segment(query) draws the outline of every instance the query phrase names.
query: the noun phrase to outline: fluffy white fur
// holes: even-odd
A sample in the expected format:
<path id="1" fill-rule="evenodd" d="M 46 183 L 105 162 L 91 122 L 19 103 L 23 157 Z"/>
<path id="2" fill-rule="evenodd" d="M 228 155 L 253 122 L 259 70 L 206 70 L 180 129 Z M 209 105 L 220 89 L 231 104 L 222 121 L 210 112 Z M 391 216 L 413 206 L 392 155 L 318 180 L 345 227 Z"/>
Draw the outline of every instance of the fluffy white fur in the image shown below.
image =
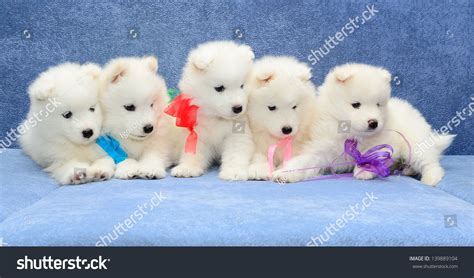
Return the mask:
<path id="1" fill-rule="evenodd" d="M 89 64 L 83 65 L 67 63 L 50 68 L 40 75 L 30 86 L 28 90 L 31 104 L 27 119 L 22 125 L 28 128 L 19 140 L 24 152 L 45 169 L 55 179 L 61 184 L 77 184 L 97 180 L 110 179 L 114 171 L 113 161 L 105 155 L 95 143 L 95 139 L 99 136 L 101 129 L 102 117 L 98 99 L 101 69 L 97 65 Z"/>
<path id="2" fill-rule="evenodd" d="M 311 70 L 307 65 L 291 57 L 281 57 L 267 56 L 256 61 L 246 85 L 249 92 L 248 116 L 255 146 L 255 151 L 249 169 L 249 179 L 263 180 L 270 178 L 267 160 L 267 151 L 270 145 L 276 143 L 280 140 L 290 136 L 293 137 L 292 146 L 294 155 L 299 155 L 305 142 L 309 141 L 311 128 L 316 112 L 315 104 L 316 90 L 311 80 Z M 275 154 L 275 166 L 280 166 L 282 162 L 282 150 L 278 149 Z"/>
<path id="3" fill-rule="evenodd" d="M 250 47 L 245 45 L 239 45 L 229 41 L 214 41 L 202 44 L 190 52 L 179 83 L 179 89 L 193 99 L 192 103 L 199 106 L 196 131 L 198 135 L 197 149 L 196 154 L 182 153 L 179 164 L 171 170 L 171 175 L 178 177 L 193 177 L 202 175 L 207 168 L 216 160 L 221 160 L 221 167 L 219 177 L 226 180 L 246 180 L 248 176 L 247 171 L 253 147 L 250 132 L 245 115 L 248 95 L 243 85 L 248 76 L 254 59 L 254 55 Z M 245 126 L 243 133 L 233 132 L 234 121 L 242 121 Z"/>
<path id="4" fill-rule="evenodd" d="M 105 67 L 102 79 L 102 86 L 100 101 L 104 110 L 104 133 L 109 134 L 119 141 L 122 147 L 127 153 L 129 158 L 116 165 L 115 177 L 120 179 L 141 178 L 152 179 L 166 177 L 166 168 L 173 162 L 173 147 L 172 143 L 174 128 L 172 118 L 162 112 L 169 102 L 165 81 L 157 74 L 158 62 L 155 57 L 138 58 L 134 57 L 125 57 L 111 60 Z"/>
<path id="5" fill-rule="evenodd" d="M 318 118 L 313 127 L 312 144 L 308 146 L 303 155 L 294 158 L 285 169 L 274 173 L 273 179 L 282 182 L 293 182 L 315 174 L 307 172 L 285 172 L 285 170 L 324 165 L 332 162 L 343 150 L 344 141 L 348 138 L 356 138 L 359 143 L 359 150 L 364 151 L 373 146 L 381 144 L 391 144 L 395 150 L 394 158 L 408 163 L 409 168 L 405 168 L 405 174 L 421 174 L 423 183 L 434 186 L 443 178 L 444 171 L 439 162 L 441 154 L 451 144 L 454 135 L 442 135 L 434 134 L 431 127 L 420 113 L 406 101 L 395 98 L 390 98 L 391 90 L 390 84 L 391 76 L 387 70 L 363 64 L 346 64 L 335 68 L 327 76 L 324 83 L 320 89 L 320 94 L 317 100 L 318 110 Z M 435 142 L 431 148 L 423 152 L 413 152 L 409 161 L 409 149 L 402 136 L 390 130 L 399 131 L 407 138 L 412 147 L 421 142 L 434 138 Z M 373 173 L 362 171 L 355 166 L 354 177 L 362 179 L 370 179 L 375 177 Z M 340 132 L 341 121 L 350 121 L 350 127 L 348 133 Z M 369 128 L 369 121 L 377 121 L 378 125 L 374 128 Z M 354 108 L 354 103 L 360 103 L 360 107 Z"/>

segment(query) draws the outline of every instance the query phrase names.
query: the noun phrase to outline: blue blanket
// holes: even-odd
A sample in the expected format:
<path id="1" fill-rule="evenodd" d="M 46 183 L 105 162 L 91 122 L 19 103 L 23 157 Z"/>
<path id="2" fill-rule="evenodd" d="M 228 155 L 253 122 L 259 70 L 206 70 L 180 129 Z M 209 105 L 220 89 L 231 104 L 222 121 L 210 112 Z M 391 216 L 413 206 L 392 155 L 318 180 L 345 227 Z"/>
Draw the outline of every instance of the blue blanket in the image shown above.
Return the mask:
<path id="1" fill-rule="evenodd" d="M 75 186 L 58 186 L 19 150 L 7 150 L 0 158 L 0 238 L 10 246 L 70 246 L 201 246 L 205 245 L 296 246 L 310 245 L 333 246 L 474 246 L 473 205 L 474 199 L 472 169 L 474 156 L 447 156 L 442 161 L 447 173 L 445 178 L 437 188 L 429 187 L 410 177 L 391 176 L 384 180 L 361 181 L 349 179 L 339 180 L 325 180 L 285 185 L 259 181 L 227 182 L 219 180 L 215 169 L 202 177 L 191 179 L 179 179 L 170 177 L 160 180 L 114 180 Z"/>

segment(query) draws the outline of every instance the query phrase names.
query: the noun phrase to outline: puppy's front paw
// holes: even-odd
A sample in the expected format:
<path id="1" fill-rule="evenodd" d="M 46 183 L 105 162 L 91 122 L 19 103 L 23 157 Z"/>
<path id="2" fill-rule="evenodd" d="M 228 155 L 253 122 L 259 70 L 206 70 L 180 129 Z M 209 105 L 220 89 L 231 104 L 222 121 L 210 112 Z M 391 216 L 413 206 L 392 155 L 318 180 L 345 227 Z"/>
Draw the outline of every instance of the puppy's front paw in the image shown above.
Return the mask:
<path id="1" fill-rule="evenodd" d="M 248 173 L 245 169 L 233 168 L 222 168 L 219 173 L 219 178 L 230 181 L 243 181 L 248 179 Z"/>
<path id="2" fill-rule="evenodd" d="M 86 168 L 81 167 L 79 168 L 75 168 L 69 169 L 64 172 L 57 172 L 52 174 L 53 178 L 55 178 L 60 184 L 65 185 L 69 184 L 74 185 L 86 183 L 92 180 L 87 176 L 88 169 Z"/>
<path id="3" fill-rule="evenodd" d="M 144 164 L 140 163 L 138 172 L 138 176 L 141 178 L 146 179 L 160 179 L 165 177 L 166 175 L 166 170 L 163 168 L 148 164 Z"/>
<path id="4" fill-rule="evenodd" d="M 427 185 L 434 186 L 435 186 L 441 181 L 444 176 L 444 171 L 441 167 L 437 166 L 439 167 L 433 167 L 423 171 L 422 174 L 421 182 Z"/>
<path id="5" fill-rule="evenodd" d="M 272 180 L 277 183 L 281 184 L 298 182 L 304 179 L 304 173 L 303 173 L 299 171 L 290 171 L 278 170 L 272 173 Z"/>
<path id="6" fill-rule="evenodd" d="M 364 180 L 368 180 L 376 178 L 377 176 L 375 173 L 361 169 L 361 168 L 356 167 L 353 172 L 353 176 L 357 179 Z"/>
<path id="7" fill-rule="evenodd" d="M 402 175 L 407 176 L 415 176 L 417 173 L 414 169 L 410 167 L 407 167 L 402 170 Z"/>
<path id="8" fill-rule="evenodd" d="M 268 167 L 268 165 L 264 163 L 258 163 L 250 165 L 248 173 L 248 179 L 251 180 L 268 180 L 270 177 Z"/>
<path id="9" fill-rule="evenodd" d="M 94 166 L 94 164 L 89 170 L 87 175 L 91 177 L 93 181 L 103 181 L 108 180 L 112 178 L 114 174 L 114 167 L 107 166 L 103 165 L 97 166 L 99 165 Z"/>
<path id="10" fill-rule="evenodd" d="M 193 166 L 181 164 L 172 169 L 171 171 L 171 175 L 175 177 L 185 178 L 196 177 L 203 175 L 204 171 L 204 169 L 194 166 Z"/>
<path id="11" fill-rule="evenodd" d="M 117 165 L 115 170 L 114 177 L 120 179 L 132 179 L 137 177 L 139 171 L 138 164 L 135 160 L 131 159 L 126 159 Z"/>

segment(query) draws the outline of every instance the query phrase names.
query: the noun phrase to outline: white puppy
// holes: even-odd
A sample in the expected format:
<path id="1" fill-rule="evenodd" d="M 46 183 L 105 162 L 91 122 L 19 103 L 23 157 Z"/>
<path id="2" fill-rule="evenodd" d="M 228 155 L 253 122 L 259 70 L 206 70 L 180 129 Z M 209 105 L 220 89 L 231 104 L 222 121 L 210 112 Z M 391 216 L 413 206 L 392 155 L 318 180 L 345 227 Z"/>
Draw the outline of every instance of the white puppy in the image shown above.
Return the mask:
<path id="1" fill-rule="evenodd" d="M 313 130 L 313 142 L 302 155 L 294 158 L 283 171 L 275 172 L 274 180 L 293 182 L 309 176 L 307 171 L 284 172 L 287 170 L 329 164 L 343 152 L 344 141 L 349 138 L 356 138 L 359 143 L 359 149 L 363 152 L 376 145 L 389 144 L 394 148 L 393 158 L 397 161 L 401 161 L 409 167 L 404 169 L 404 174 L 421 174 L 423 183 L 434 186 L 444 177 L 444 171 L 440 164 L 440 158 L 443 152 L 452 143 L 453 135 L 436 134 L 418 110 L 405 101 L 397 98 L 391 98 L 390 73 L 385 69 L 363 64 L 347 64 L 334 68 L 327 76 L 320 92 L 317 102 L 319 114 Z M 376 174 L 354 167 L 354 177 L 362 179 L 374 178 Z M 413 150 L 414 146 L 427 140 L 434 140 L 433 146 L 425 151 Z M 395 131 L 399 132 L 408 140 L 409 146 L 403 137 Z"/>
<path id="2" fill-rule="evenodd" d="M 97 180 L 110 179 L 114 171 L 114 165 L 112 160 L 106 156 L 95 142 L 101 131 L 102 117 L 98 99 L 101 69 L 97 65 L 89 64 L 83 65 L 67 63 L 50 68 L 40 75 L 30 86 L 28 90 L 31 104 L 27 118 L 23 124 L 25 132 L 20 139 L 20 143 L 24 151 L 28 155 L 48 172 L 61 184 L 77 184 Z"/>
<path id="3" fill-rule="evenodd" d="M 311 70 L 307 65 L 291 57 L 280 57 L 268 56 L 256 61 L 246 85 L 249 92 L 248 116 L 255 146 L 255 150 L 249 170 L 249 179 L 268 179 L 270 175 L 267 160 L 267 152 L 270 145 L 274 144 L 287 137 L 292 137 L 292 143 L 293 155 L 299 155 L 305 142 L 309 141 L 311 128 L 316 112 L 315 104 L 316 90 L 311 80 Z M 277 168 L 283 161 L 283 146 L 275 151 L 275 164 Z"/>
<path id="4" fill-rule="evenodd" d="M 104 133 L 116 139 L 129 157 L 116 165 L 115 177 L 120 179 L 141 178 L 153 179 L 166 177 L 166 168 L 171 164 L 173 119 L 162 112 L 169 101 L 165 81 L 157 74 L 158 62 L 155 57 L 138 58 L 134 57 L 112 59 L 105 67 L 102 82 L 102 87 L 100 99 L 104 112 Z"/>
<path id="5" fill-rule="evenodd" d="M 179 83 L 179 88 L 181 92 L 192 99 L 192 104 L 199 106 L 197 113 L 197 125 L 195 129 L 198 136 L 196 154 L 183 152 L 179 164 L 171 170 L 172 175 L 178 177 L 193 177 L 202 175 L 207 168 L 216 160 L 221 160 L 220 178 L 227 180 L 246 180 L 249 162 L 253 149 L 250 132 L 245 115 L 247 103 L 247 95 L 244 85 L 252 66 L 254 55 L 250 47 L 245 45 L 239 45 L 229 41 L 215 41 L 202 44 L 190 52 Z"/>

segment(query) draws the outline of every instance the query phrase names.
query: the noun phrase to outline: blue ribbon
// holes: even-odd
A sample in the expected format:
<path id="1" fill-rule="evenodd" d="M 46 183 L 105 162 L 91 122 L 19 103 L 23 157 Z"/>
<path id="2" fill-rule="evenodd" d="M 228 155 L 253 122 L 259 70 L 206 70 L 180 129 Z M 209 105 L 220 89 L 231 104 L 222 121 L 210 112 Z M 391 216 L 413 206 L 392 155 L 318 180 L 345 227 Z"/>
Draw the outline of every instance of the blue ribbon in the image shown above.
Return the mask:
<path id="1" fill-rule="evenodd" d="M 103 135 L 98 138 L 97 137 L 96 143 L 113 159 L 116 164 L 118 164 L 128 158 L 128 156 L 126 152 L 121 148 L 120 144 L 116 139 L 109 135 Z"/>

